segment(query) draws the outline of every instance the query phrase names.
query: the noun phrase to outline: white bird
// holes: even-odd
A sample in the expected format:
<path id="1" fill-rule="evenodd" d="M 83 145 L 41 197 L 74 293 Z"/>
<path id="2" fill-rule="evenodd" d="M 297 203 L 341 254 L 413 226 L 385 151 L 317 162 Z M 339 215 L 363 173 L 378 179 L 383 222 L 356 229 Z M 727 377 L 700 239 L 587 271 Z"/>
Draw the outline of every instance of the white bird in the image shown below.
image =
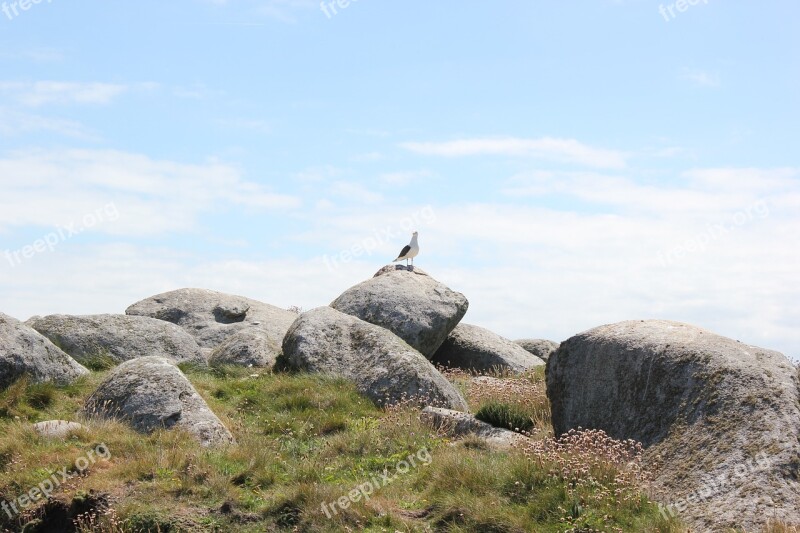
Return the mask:
<path id="1" fill-rule="evenodd" d="M 417 256 L 419 252 L 419 247 L 417 239 L 418 237 L 418 232 L 413 232 L 411 242 L 402 249 L 399 255 L 393 262 L 397 262 L 406 259 L 408 267 L 408 260 L 411 259 L 412 261 L 412 267 L 413 265 L 413 258 Z"/>

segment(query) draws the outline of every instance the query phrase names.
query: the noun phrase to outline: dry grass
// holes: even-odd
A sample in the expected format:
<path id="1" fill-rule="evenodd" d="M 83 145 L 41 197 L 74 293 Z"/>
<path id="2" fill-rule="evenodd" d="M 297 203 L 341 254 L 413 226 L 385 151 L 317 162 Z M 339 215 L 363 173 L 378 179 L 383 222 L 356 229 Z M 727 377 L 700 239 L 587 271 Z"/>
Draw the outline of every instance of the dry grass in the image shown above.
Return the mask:
<path id="1" fill-rule="evenodd" d="M 490 410 L 497 412 L 507 412 L 513 414 L 512 419 L 522 415 L 529 420 L 531 424 L 524 424 L 521 429 L 529 428 L 528 432 L 538 438 L 552 436 L 550 405 L 546 395 L 546 388 L 543 368 L 537 368 L 523 375 L 511 374 L 506 371 L 499 371 L 486 375 L 477 376 L 461 370 L 453 369 L 442 369 L 446 378 L 457 385 L 463 392 L 473 413 Z M 493 424 L 495 420 L 483 420 Z"/>
<path id="2" fill-rule="evenodd" d="M 763 531 L 763 533 L 800 533 L 800 525 L 791 525 L 781 521 L 776 521 L 771 522 Z"/>

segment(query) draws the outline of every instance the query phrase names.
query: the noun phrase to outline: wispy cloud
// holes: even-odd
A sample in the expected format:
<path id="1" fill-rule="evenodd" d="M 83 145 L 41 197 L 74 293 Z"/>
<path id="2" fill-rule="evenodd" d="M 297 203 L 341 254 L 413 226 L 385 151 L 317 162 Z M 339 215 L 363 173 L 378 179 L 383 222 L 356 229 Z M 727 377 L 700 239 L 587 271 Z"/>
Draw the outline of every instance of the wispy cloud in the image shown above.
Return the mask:
<path id="1" fill-rule="evenodd" d="M 717 88 L 721 86 L 720 78 L 718 74 L 703 70 L 686 68 L 682 72 L 679 78 L 689 82 L 699 87 L 710 88 Z"/>
<path id="2" fill-rule="evenodd" d="M 60 226 L 111 201 L 119 207 L 120 220 L 102 231 L 127 235 L 148 235 L 193 230 L 201 214 L 237 206 L 266 211 L 287 210 L 301 206 L 301 201 L 295 196 L 278 193 L 257 183 L 245 180 L 236 167 L 217 162 L 194 164 L 152 159 L 143 155 L 111 150 L 85 150 L 43 151 L 37 150 L 11 154 L 0 160 L 0 231 L 14 226 Z"/>
<path id="3" fill-rule="evenodd" d="M 506 137 L 508 138 L 486 138 L 464 139 L 442 142 L 406 142 L 399 145 L 403 148 L 419 154 L 449 157 L 459 157 L 481 155 L 500 155 L 518 157 L 528 157 L 602 168 L 622 168 L 626 166 L 627 154 L 619 151 L 592 147 L 573 139 L 566 139 L 546 137 L 533 139 Z"/>
<path id="4" fill-rule="evenodd" d="M 261 25 L 259 19 L 269 18 L 286 23 L 293 23 L 297 21 L 295 15 L 298 11 L 319 10 L 319 4 L 318 0 L 246 0 L 242 2 L 234 2 L 230 0 L 200 0 L 201 3 L 216 5 L 229 11 L 236 10 L 239 18 L 246 18 L 250 21 L 242 22 L 233 22 L 229 24 L 237 25 L 256 26 Z"/>
<path id="5" fill-rule="evenodd" d="M 0 81 L 0 93 L 6 98 L 28 107 L 38 107 L 51 104 L 107 105 L 119 96 L 132 90 L 152 90 L 158 86 L 153 83 L 143 83 L 132 85 L 117 84 L 94 82 L 85 82 L 42 81 L 29 82 Z"/>
<path id="6" fill-rule="evenodd" d="M 216 93 L 203 84 L 194 84 L 189 86 L 180 86 L 172 88 L 172 94 L 179 98 L 200 101 L 215 95 Z"/>
<path id="7" fill-rule="evenodd" d="M 674 179 L 664 182 L 638 180 L 622 175 L 614 175 L 595 172 L 563 172 L 535 171 L 518 174 L 507 181 L 502 188 L 503 193 L 512 197 L 539 197 L 549 195 L 560 195 L 578 199 L 586 203 L 605 206 L 613 213 L 645 213 L 665 218 L 715 217 L 769 196 L 776 201 L 786 201 L 797 194 L 797 183 L 800 178 L 800 169 L 702 169 L 686 171 Z"/>
<path id="8" fill-rule="evenodd" d="M 218 122 L 219 125 L 226 128 L 240 130 L 246 130 L 262 134 L 268 134 L 272 133 L 272 129 L 269 123 L 265 120 L 246 118 L 231 118 L 227 119 L 220 119 Z"/>
<path id="9" fill-rule="evenodd" d="M 39 47 L 30 47 L 32 48 L 10 49 L 0 50 L 0 59 L 7 60 L 27 60 L 39 63 L 51 62 L 55 62 L 63 60 L 64 56 L 63 52 L 55 48 Z"/>
<path id="10" fill-rule="evenodd" d="M 316 0 L 267 0 L 260 3 L 257 12 L 263 15 L 283 22 L 290 23 L 296 22 L 295 12 L 299 11 L 312 9 L 319 10 L 319 2 Z"/>
<path id="11" fill-rule="evenodd" d="M 419 170 L 417 171 L 395 172 L 381 174 L 379 177 L 380 182 L 384 184 L 396 186 L 405 186 L 417 181 L 433 177 L 434 175 L 430 170 Z"/>
<path id="12" fill-rule="evenodd" d="M 382 153 L 375 151 L 371 152 L 368 152 L 355 155 L 350 157 L 348 161 L 360 163 L 379 161 L 384 157 Z"/>
<path id="13" fill-rule="evenodd" d="M 376 204 L 383 201 L 383 196 L 379 193 L 371 191 L 362 185 L 354 182 L 338 181 L 331 185 L 331 193 L 346 200 L 348 206 L 354 203 Z"/>
<path id="14" fill-rule="evenodd" d="M 95 141 L 99 139 L 92 133 L 79 122 L 71 120 L 26 113 L 0 106 L 0 135 L 8 137 L 16 136 L 39 132 L 56 133 L 68 137 Z"/>

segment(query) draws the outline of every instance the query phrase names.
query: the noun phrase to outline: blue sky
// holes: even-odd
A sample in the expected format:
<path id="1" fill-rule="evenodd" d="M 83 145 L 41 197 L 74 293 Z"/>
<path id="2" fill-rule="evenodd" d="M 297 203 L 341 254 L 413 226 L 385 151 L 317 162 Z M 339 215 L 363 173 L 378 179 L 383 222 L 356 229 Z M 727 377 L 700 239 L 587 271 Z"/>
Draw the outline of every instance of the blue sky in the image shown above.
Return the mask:
<path id="1" fill-rule="evenodd" d="M 417 229 L 422 250 L 416 264 L 471 299 L 467 320 L 511 337 L 564 338 L 593 326 L 625 319 L 664 318 L 692 323 L 800 358 L 798 265 L 800 261 L 800 65 L 797 2 L 593 0 L 582 2 L 354 1 L 344 8 L 302 0 L 190 0 L 128 3 L 47 1 L 28 5 L 6 1 L 0 23 L 0 310 L 24 320 L 33 314 L 120 312 L 140 298 L 179 287 L 196 286 L 241 294 L 284 306 L 323 306 L 391 260 Z"/>

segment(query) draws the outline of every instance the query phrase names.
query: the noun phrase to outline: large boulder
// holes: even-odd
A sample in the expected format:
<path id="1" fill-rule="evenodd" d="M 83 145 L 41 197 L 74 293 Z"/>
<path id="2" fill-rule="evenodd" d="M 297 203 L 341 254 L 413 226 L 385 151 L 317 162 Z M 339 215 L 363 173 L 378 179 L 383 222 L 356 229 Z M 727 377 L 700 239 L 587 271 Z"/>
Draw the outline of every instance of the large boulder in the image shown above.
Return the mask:
<path id="1" fill-rule="evenodd" d="M 463 411 L 467 410 L 467 404 L 457 389 L 440 374 L 427 359 L 390 331 L 327 307 L 322 307 L 307 312 L 300 316 L 292 326 L 283 342 L 282 363 L 294 369 L 340 376 L 353 382 L 359 391 L 379 405 L 391 405 L 406 400 Z"/>
<path id="2" fill-rule="evenodd" d="M 800 381 L 793 365 L 783 354 L 744 344 L 690 325 L 670 321 L 650 320 L 625 322 L 596 328 L 570 338 L 551 356 L 547 368 L 547 391 L 552 407 L 552 418 L 556 437 L 576 427 L 601 429 L 616 439 L 634 439 L 646 445 L 645 459 L 655 471 L 653 488 L 665 514 L 676 514 L 700 531 L 720 531 L 735 528 L 757 531 L 773 518 L 800 523 Z"/>
<path id="3" fill-rule="evenodd" d="M 0 389 L 4 389 L 26 374 L 35 383 L 50 381 L 60 384 L 70 384 L 82 376 L 89 374 L 89 370 L 81 365 L 57 347 L 45 337 L 16 319 L 0 313 Z"/>
<path id="4" fill-rule="evenodd" d="M 174 323 L 186 330 L 207 353 L 219 346 L 229 337 L 244 329 L 257 326 L 276 343 L 280 344 L 287 330 L 297 316 L 295 313 L 261 302 L 247 298 L 204 289 L 185 288 L 153 296 L 132 305 L 126 310 L 126 314 L 146 316 Z"/>
<path id="5" fill-rule="evenodd" d="M 333 308 L 389 330 L 430 359 L 467 312 L 468 302 L 463 294 L 453 291 L 420 270 L 410 270 L 384 267 L 374 277 L 347 290 L 331 304 Z"/>
<path id="6" fill-rule="evenodd" d="M 144 357 L 128 361 L 115 368 L 85 403 L 82 413 L 86 416 L 121 420 L 142 433 L 150 433 L 161 428 L 169 429 L 180 428 L 190 433 L 204 446 L 232 443 L 234 439 L 229 431 L 212 411 L 183 374 L 170 359 L 157 357 Z"/>
<path id="7" fill-rule="evenodd" d="M 540 339 L 519 339 L 514 342 L 533 355 L 547 362 L 549 358 L 559 347 L 559 343 L 550 340 Z"/>
<path id="8" fill-rule="evenodd" d="M 469 371 L 482 372 L 497 370 L 502 371 L 522 372 L 546 364 L 543 360 L 531 354 L 517 344 L 484 328 L 473 325 L 461 323 L 457 325 L 431 359 L 434 363 L 447 367 L 464 369 Z"/>
<path id="9" fill-rule="evenodd" d="M 275 341 L 269 334 L 255 326 L 250 328 L 241 330 L 228 338 L 209 355 L 209 364 L 213 366 L 231 365 L 235 366 L 272 368 L 281 352 L 281 343 Z"/>
<path id="10" fill-rule="evenodd" d="M 188 362 L 205 365 L 205 358 L 194 338 L 176 325 L 149 317 L 105 314 L 88 316 L 54 315 L 43 317 L 33 317 L 25 323 L 48 338 L 56 345 L 78 361 L 83 363 L 98 357 L 108 357 L 117 363 L 144 356 L 166 357 L 179 363 Z"/>

